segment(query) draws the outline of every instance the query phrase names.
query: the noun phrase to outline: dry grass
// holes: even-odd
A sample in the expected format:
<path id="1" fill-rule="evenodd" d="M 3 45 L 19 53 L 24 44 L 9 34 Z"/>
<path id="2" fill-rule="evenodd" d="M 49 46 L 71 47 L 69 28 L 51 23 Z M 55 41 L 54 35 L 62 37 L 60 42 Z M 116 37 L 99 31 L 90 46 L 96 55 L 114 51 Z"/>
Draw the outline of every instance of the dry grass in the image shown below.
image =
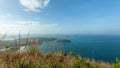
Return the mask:
<path id="1" fill-rule="evenodd" d="M 30 52 L 26 53 L 0 53 L 0 62 L 5 65 L 8 67 L 6 68 L 20 68 L 18 67 L 23 68 L 34 68 L 35 67 L 36 68 L 36 66 L 41 67 L 43 67 L 47 65 L 55 66 L 56 64 L 60 64 L 60 65 L 64 63 L 65 62 L 70 61 L 68 60 L 69 58 L 68 57 L 63 55 L 62 53 L 50 54 L 51 53 L 47 54 L 44 54 L 44 55 L 39 52 Z M 32 65 L 33 65 L 33 67 L 29 66 Z"/>
<path id="2" fill-rule="evenodd" d="M 70 57 L 72 56 L 68 55 L 61 51 L 62 52 L 58 52 L 53 54 L 49 53 L 45 54 L 41 54 L 41 53 L 37 51 L 32 51 L 34 52 L 20 53 L 0 53 L 0 68 L 111 68 L 111 64 L 103 62 L 98 62 L 87 59 L 85 59 L 78 57 L 74 57 L 76 56 Z"/>

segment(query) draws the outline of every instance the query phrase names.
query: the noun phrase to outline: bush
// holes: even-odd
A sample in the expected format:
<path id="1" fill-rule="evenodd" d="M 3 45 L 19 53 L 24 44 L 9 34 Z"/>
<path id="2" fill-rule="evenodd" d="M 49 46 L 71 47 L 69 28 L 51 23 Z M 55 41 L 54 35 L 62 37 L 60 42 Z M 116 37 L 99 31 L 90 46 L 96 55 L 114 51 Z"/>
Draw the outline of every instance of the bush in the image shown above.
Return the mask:
<path id="1" fill-rule="evenodd" d="M 11 45 L 7 44 L 6 43 L 5 48 L 10 48 L 10 46 Z"/>
<path id="2" fill-rule="evenodd" d="M 119 58 L 116 58 L 116 63 L 114 64 L 112 64 L 112 68 L 120 68 L 120 62 Z"/>

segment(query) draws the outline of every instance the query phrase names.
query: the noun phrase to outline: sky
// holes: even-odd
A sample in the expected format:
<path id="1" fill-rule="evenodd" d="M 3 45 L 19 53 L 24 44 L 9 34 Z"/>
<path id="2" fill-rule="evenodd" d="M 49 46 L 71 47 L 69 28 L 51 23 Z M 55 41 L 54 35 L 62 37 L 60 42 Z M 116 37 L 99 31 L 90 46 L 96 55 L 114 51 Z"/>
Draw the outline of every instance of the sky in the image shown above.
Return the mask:
<path id="1" fill-rule="evenodd" d="M 21 33 L 22 34 L 26 34 L 29 32 L 32 34 L 120 34 L 120 0 L 0 0 L 0 34 L 6 33 L 11 34 L 17 34 Z"/>

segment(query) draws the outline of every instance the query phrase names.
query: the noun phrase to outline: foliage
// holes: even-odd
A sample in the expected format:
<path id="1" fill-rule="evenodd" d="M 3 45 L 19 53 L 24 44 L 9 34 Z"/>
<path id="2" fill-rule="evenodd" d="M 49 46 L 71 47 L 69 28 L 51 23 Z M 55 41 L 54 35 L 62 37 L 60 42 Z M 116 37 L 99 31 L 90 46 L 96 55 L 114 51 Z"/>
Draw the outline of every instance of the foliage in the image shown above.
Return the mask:
<path id="1" fill-rule="evenodd" d="M 6 43 L 5 48 L 10 48 L 10 46 L 11 45 L 7 44 Z"/>
<path id="2" fill-rule="evenodd" d="M 116 63 L 114 64 L 112 64 L 112 68 L 120 68 L 120 62 L 119 58 L 116 58 Z"/>
<path id="3" fill-rule="evenodd" d="M 75 56 L 71 57 L 72 56 L 68 55 L 63 51 L 62 51 L 55 53 L 50 53 L 42 54 L 41 52 L 33 50 L 34 51 L 30 51 L 25 53 L 14 53 L 10 52 L 4 53 L 0 53 L 0 68 L 3 67 L 1 68 L 111 68 L 110 65 L 111 67 L 111 64 L 107 64 L 107 63 L 103 62 L 99 63 L 101 62 L 94 61 L 87 59 L 80 57 L 82 56 L 75 55 L 72 51 L 71 53 Z M 120 61 L 117 59 L 116 58 L 117 63 L 112 65 L 112 68 L 118 68 L 119 68 L 120 64 Z"/>

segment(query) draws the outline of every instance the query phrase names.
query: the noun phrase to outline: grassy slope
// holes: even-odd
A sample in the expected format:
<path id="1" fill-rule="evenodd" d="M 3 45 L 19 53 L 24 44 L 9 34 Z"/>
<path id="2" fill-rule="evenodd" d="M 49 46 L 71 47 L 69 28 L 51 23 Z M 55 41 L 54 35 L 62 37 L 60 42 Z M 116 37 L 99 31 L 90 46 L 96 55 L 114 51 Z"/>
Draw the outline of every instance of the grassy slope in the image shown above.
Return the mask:
<path id="1" fill-rule="evenodd" d="M 85 59 L 72 53 L 68 55 L 63 52 L 63 51 L 52 54 L 50 53 L 45 54 L 41 54 L 41 53 L 35 50 L 25 53 L 0 53 L 0 68 L 112 68 L 110 67 L 114 68 L 120 68 L 118 67 L 114 67 L 118 65 L 114 64 L 113 67 L 112 66 L 111 64 L 103 62 L 97 62 L 93 60 Z"/>

